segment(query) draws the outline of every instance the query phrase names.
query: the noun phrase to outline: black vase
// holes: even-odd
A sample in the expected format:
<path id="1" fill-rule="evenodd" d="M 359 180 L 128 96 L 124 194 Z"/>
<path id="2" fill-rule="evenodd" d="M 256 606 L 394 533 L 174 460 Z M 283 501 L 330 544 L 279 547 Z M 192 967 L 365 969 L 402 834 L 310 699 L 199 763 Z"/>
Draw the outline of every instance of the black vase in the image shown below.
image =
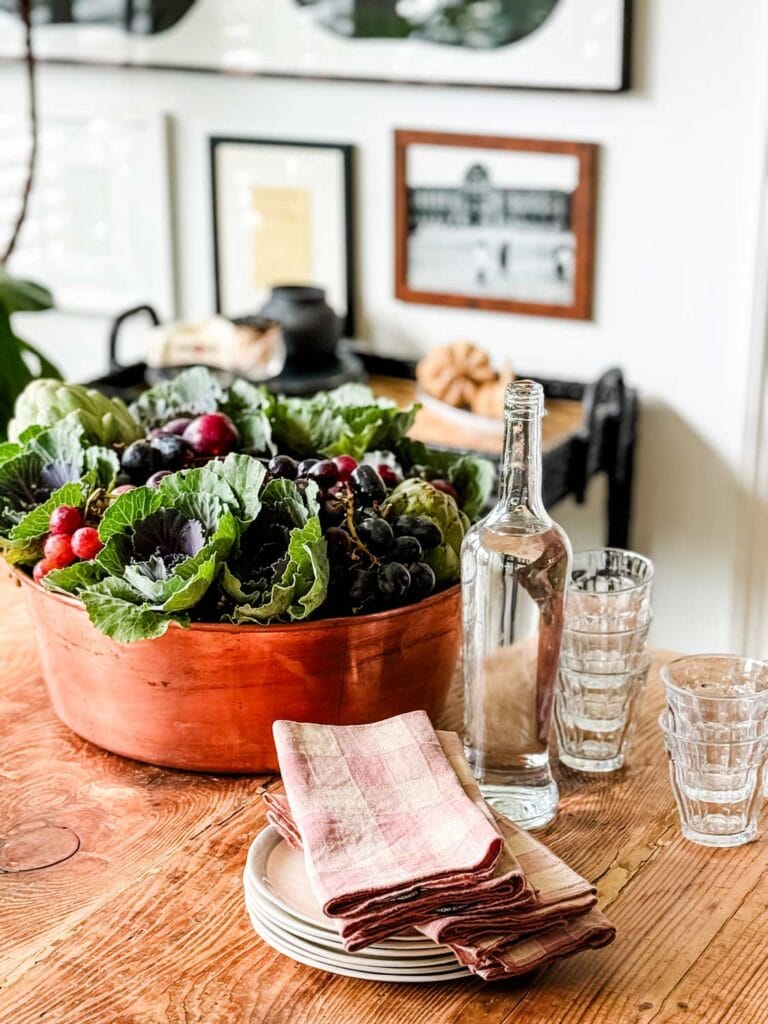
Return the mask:
<path id="1" fill-rule="evenodd" d="M 260 315 L 279 322 L 282 326 L 286 352 L 285 374 L 310 374 L 334 365 L 337 360 L 336 348 L 340 335 L 339 319 L 333 309 L 326 303 L 324 290 L 316 287 L 302 286 L 277 286 L 272 289 L 269 299 L 260 311 Z"/>

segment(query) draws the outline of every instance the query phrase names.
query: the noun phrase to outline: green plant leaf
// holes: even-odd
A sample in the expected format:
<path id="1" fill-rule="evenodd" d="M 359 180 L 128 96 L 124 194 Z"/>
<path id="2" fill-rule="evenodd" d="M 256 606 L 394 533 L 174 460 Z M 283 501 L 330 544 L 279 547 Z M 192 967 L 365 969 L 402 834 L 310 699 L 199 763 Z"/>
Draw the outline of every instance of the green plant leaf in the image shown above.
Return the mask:
<path id="1" fill-rule="evenodd" d="M 188 618 L 184 615 L 165 613 L 153 609 L 145 603 L 129 584 L 122 580 L 107 578 L 85 590 L 80 595 L 93 625 L 100 631 L 118 643 L 130 643 L 144 639 L 153 639 L 164 635 L 172 621 L 184 626 L 188 625 Z"/>
<path id="2" fill-rule="evenodd" d="M 277 450 L 272 440 L 272 432 L 269 413 L 274 401 L 265 388 L 259 388 L 247 381 L 239 379 L 234 381 L 228 390 L 226 400 L 222 409 L 232 420 L 238 430 L 242 448 L 260 454 L 274 454 Z"/>
<path id="3" fill-rule="evenodd" d="M 102 542 L 106 544 L 111 537 L 125 532 L 137 521 L 144 518 L 161 507 L 162 499 L 158 490 L 146 487 L 140 487 L 120 495 L 106 511 L 99 527 L 99 536 Z"/>
<path id="4" fill-rule="evenodd" d="M 53 425 L 31 436 L 25 447 L 39 456 L 43 466 L 59 461 L 80 468 L 84 458 L 84 427 L 76 416 L 69 415 Z"/>
<path id="5" fill-rule="evenodd" d="M 309 481 L 304 492 L 300 491 L 295 482 L 287 479 L 277 478 L 268 482 L 262 493 L 262 503 L 272 514 L 276 520 L 291 526 L 303 527 L 310 516 L 319 514 L 319 488 L 313 481 Z"/>
<path id="6" fill-rule="evenodd" d="M 131 548 L 129 536 L 125 533 L 116 533 L 109 538 L 94 560 L 106 576 L 122 577 L 124 569 L 130 558 Z"/>
<path id="7" fill-rule="evenodd" d="M 21 453 L 8 459 L 0 464 L 0 496 L 3 500 L 3 512 L 0 518 L 0 531 L 5 532 L 17 524 L 26 512 L 35 507 L 35 495 L 43 466 L 39 455 L 28 451 L 22 451 Z"/>
<path id="8" fill-rule="evenodd" d="M 204 494 L 218 500 L 221 505 L 228 507 L 235 511 L 239 511 L 239 501 L 237 496 L 224 478 L 210 469 L 210 463 L 202 467 L 178 471 L 163 479 L 158 489 L 164 505 L 176 507 L 179 500 L 189 495 L 196 496 Z"/>
<path id="9" fill-rule="evenodd" d="M 18 279 L 11 275 L 0 265 L 0 304 L 9 316 L 14 312 L 21 311 L 39 311 L 48 309 L 53 306 L 53 297 L 50 291 L 45 287 L 30 281 Z"/>
<path id="10" fill-rule="evenodd" d="M 212 373 L 204 367 L 194 367 L 180 373 L 172 380 L 159 383 L 142 394 L 130 407 L 130 412 L 146 430 L 167 423 L 170 419 L 185 416 L 196 416 L 217 411 L 226 396 Z"/>
<path id="11" fill-rule="evenodd" d="M 202 524 L 206 534 L 210 534 L 216 529 L 223 514 L 228 508 L 217 496 L 205 491 L 197 493 L 191 492 L 179 495 L 173 503 L 172 507 L 181 512 L 186 519 L 197 520 Z"/>
<path id="12" fill-rule="evenodd" d="M 206 464 L 203 471 L 226 482 L 237 500 L 238 506 L 237 512 L 239 518 L 244 525 L 256 520 L 261 508 L 261 491 L 266 475 L 266 468 L 258 460 L 247 455 L 231 453 L 222 461 L 214 460 Z M 209 477 L 205 475 L 203 485 L 207 487 Z"/>
<path id="13" fill-rule="evenodd" d="M 182 564 L 173 579 L 180 582 L 175 591 L 164 602 L 162 608 L 163 612 L 173 612 L 184 611 L 193 607 L 201 600 L 215 579 L 219 564 L 216 552 L 211 553 L 207 547 L 195 557 Z"/>
<path id="14" fill-rule="evenodd" d="M 298 456 L 305 456 L 319 452 L 329 457 L 341 454 L 349 454 L 360 460 L 368 450 L 392 447 L 410 429 L 419 406 L 406 410 L 400 410 L 395 403 L 385 399 L 376 399 L 367 387 L 360 385 L 346 385 L 333 391 L 320 393 L 310 398 L 279 398 L 275 400 L 273 412 L 273 434 L 281 450 L 287 450 Z"/>
<path id="15" fill-rule="evenodd" d="M 279 581 L 275 582 L 265 600 L 260 604 L 240 604 L 236 606 L 232 617 L 235 622 L 268 622 L 285 618 L 295 621 L 305 619 L 322 604 L 326 597 L 329 577 L 329 568 L 326 544 L 318 516 L 313 516 L 303 527 L 292 529 L 288 549 L 289 561 Z M 245 596 L 237 578 L 225 571 L 223 583 L 228 594 L 236 600 L 238 592 Z"/>
<path id="16" fill-rule="evenodd" d="M 51 513 L 60 505 L 69 505 L 80 509 L 84 508 L 90 489 L 89 482 L 68 482 L 55 491 L 45 502 L 26 514 L 12 530 L 9 537 L 13 540 L 21 540 L 35 538 L 48 533 Z"/>
<path id="17" fill-rule="evenodd" d="M 96 560 L 77 562 L 64 568 L 49 571 L 43 579 L 43 585 L 45 589 L 77 595 L 83 590 L 101 581 L 105 575 L 105 571 Z"/>
<path id="18" fill-rule="evenodd" d="M 14 442 L 0 442 L 0 464 L 1 464 L 21 453 L 22 449 L 22 445 Z"/>
<path id="19" fill-rule="evenodd" d="M 92 471 L 94 475 L 96 486 L 106 491 L 111 491 L 114 486 L 117 477 L 120 471 L 120 465 L 116 453 L 111 449 L 98 446 L 86 448 L 84 455 L 84 466 L 88 471 Z"/>
<path id="20" fill-rule="evenodd" d="M 39 349 L 22 339 L 17 339 L 22 350 L 30 354 L 37 361 L 38 367 L 36 376 L 51 379 L 62 380 L 62 375 L 58 367 L 49 360 Z"/>

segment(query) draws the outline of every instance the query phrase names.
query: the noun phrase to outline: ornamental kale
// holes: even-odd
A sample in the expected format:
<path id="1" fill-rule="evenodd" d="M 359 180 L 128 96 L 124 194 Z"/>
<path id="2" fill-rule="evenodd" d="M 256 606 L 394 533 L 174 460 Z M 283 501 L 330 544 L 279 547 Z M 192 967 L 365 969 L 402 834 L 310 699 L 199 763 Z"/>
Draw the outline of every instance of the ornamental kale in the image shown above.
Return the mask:
<path id="1" fill-rule="evenodd" d="M 279 449 L 301 457 L 317 453 L 330 457 L 346 454 L 360 460 L 367 451 L 377 449 L 391 449 L 405 435 L 412 425 L 419 406 L 415 405 L 407 410 L 400 410 L 396 403 L 387 399 L 376 399 L 368 387 L 357 384 L 348 384 L 328 392 L 321 392 L 310 399 L 277 397 L 272 412 L 272 432 Z"/>
<path id="2" fill-rule="evenodd" d="M 172 621 L 188 625 L 188 612 L 203 600 L 243 529 L 257 516 L 260 508 L 259 492 L 267 471 L 259 462 L 246 455 L 231 454 L 224 460 L 166 477 L 159 488 L 139 487 L 119 496 L 105 513 L 98 531 L 104 547 L 94 559 L 49 572 L 43 580 L 47 588 L 76 594 L 82 599 L 94 625 L 116 641 L 125 642 L 163 635 Z"/>
<path id="3" fill-rule="evenodd" d="M 268 482 L 262 493 L 262 509 L 258 518 L 243 536 L 238 555 L 223 569 L 222 588 L 232 607 L 226 617 L 237 623 L 266 623 L 286 618 L 292 621 L 306 618 L 321 606 L 327 595 L 329 572 L 327 548 L 319 517 L 318 488 L 312 483 L 302 492 L 292 480 L 278 479 Z"/>
<path id="4" fill-rule="evenodd" d="M 95 492 L 112 488 L 118 471 L 118 459 L 111 449 L 89 445 L 81 420 L 75 415 L 69 415 L 48 429 L 33 426 L 24 431 L 17 442 L 8 442 L 0 446 L 0 548 L 7 561 L 12 564 L 29 562 L 40 556 L 50 514 L 59 504 L 68 504 L 82 509 Z"/>
<path id="5" fill-rule="evenodd" d="M 422 600 L 458 578 L 458 551 L 469 520 L 479 516 L 493 483 L 493 470 L 487 460 L 432 450 L 406 437 L 418 407 L 402 410 L 357 383 L 309 398 L 279 398 L 243 380 L 223 388 L 211 372 L 198 366 L 148 390 L 128 411 L 106 408 L 90 396 L 87 416 L 78 392 L 51 389 L 65 415 L 51 425 L 29 424 L 14 441 L 0 444 L 0 549 L 9 562 L 34 568 L 34 579 L 47 589 L 79 597 L 95 627 L 120 644 L 162 636 L 173 623 L 184 627 L 195 621 L 266 624 L 304 620 L 313 615 L 345 615 L 379 611 Z M 232 444 L 217 451 L 194 441 L 187 422 L 176 432 L 170 420 L 223 412 L 237 427 Z M 66 522 L 79 523 L 70 533 L 59 528 Z M 97 437 L 110 438 L 108 448 L 94 443 Z M 139 437 L 127 445 L 134 424 Z M 70 398 L 77 407 L 66 413 Z"/>

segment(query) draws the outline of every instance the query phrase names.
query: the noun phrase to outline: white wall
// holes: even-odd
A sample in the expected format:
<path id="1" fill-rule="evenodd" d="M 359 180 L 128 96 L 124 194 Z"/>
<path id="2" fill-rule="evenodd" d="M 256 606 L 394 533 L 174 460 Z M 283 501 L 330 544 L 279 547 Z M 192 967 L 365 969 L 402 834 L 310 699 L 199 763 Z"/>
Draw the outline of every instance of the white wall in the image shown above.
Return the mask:
<path id="1" fill-rule="evenodd" d="M 586 379 L 611 364 L 621 365 L 643 400 L 634 544 L 657 561 L 655 644 L 685 649 L 728 649 L 738 631 L 732 612 L 739 539 L 740 480 L 760 180 L 766 139 L 765 74 L 768 35 L 761 0 L 740 0 L 724 13 L 722 0 L 636 0 L 635 90 L 623 95 L 585 95 L 224 78 L 210 75 L 56 67 L 42 68 L 42 105 L 114 111 L 133 109 L 163 110 L 172 114 L 181 312 L 192 317 L 209 313 L 213 299 L 207 136 L 218 134 L 351 142 L 358 146 L 359 279 L 364 335 L 380 348 L 420 349 L 458 337 L 474 338 L 524 371 Z M 392 298 L 393 197 L 391 131 L 403 127 L 587 140 L 601 144 L 595 318 L 585 323 L 404 304 Z M 29 320 L 23 327 L 76 376 L 92 375 L 103 365 L 104 322 L 49 316 Z M 580 544 L 601 539 L 597 500 L 587 512 L 563 506 L 558 515 Z M 0 108 L 21 102 L 23 83 L 18 66 L 0 67 Z"/>

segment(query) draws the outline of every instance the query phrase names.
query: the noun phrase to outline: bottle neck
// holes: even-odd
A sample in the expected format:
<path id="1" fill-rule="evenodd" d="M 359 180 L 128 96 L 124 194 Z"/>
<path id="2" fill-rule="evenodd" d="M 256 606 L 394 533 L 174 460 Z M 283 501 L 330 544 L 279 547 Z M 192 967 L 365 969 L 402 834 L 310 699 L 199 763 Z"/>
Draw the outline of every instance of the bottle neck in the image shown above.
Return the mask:
<path id="1" fill-rule="evenodd" d="M 508 512 L 526 511 L 548 522 L 549 518 L 543 504 L 542 488 L 541 411 L 532 409 L 523 413 L 507 409 L 505 416 L 505 437 L 501 479 L 500 504 Z"/>

